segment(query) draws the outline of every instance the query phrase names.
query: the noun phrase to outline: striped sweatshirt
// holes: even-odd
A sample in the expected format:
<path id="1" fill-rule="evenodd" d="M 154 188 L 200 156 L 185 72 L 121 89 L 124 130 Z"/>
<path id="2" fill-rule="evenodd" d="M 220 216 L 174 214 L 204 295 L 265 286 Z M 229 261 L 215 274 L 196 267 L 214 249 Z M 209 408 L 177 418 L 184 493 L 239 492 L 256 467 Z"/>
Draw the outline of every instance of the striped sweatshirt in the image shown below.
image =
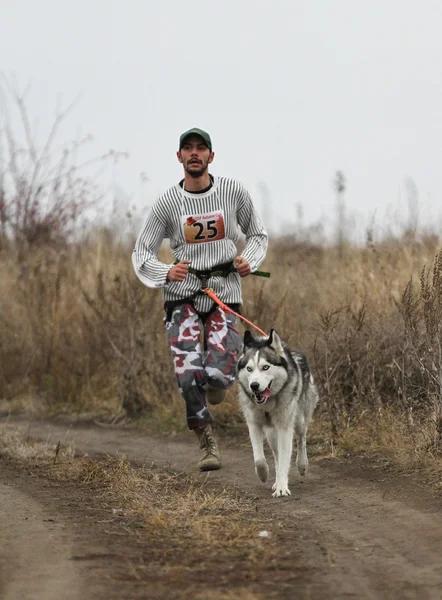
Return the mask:
<path id="1" fill-rule="evenodd" d="M 197 194 L 186 191 L 178 184 L 171 187 L 158 197 L 150 208 L 143 226 L 137 238 L 132 258 L 135 273 L 144 285 L 151 288 L 162 288 L 164 301 L 175 301 L 191 297 L 201 289 L 201 281 L 196 275 L 189 273 L 183 282 L 167 282 L 167 274 L 173 264 L 165 264 L 158 259 L 158 252 L 164 239 L 168 237 L 174 256 L 179 261 L 187 259 L 195 270 L 211 270 L 218 265 L 232 261 L 237 254 L 236 244 L 241 230 L 246 235 L 246 244 L 241 256 L 247 260 L 252 271 L 256 271 L 266 256 L 268 241 L 268 235 L 259 217 L 249 194 L 242 184 L 234 179 L 214 177 L 212 187 L 205 193 Z M 226 277 L 218 276 L 209 279 L 208 284 L 223 302 L 242 304 L 240 276 L 235 272 Z M 199 294 L 193 300 L 196 310 L 206 312 L 212 308 L 212 301 L 207 295 Z"/>

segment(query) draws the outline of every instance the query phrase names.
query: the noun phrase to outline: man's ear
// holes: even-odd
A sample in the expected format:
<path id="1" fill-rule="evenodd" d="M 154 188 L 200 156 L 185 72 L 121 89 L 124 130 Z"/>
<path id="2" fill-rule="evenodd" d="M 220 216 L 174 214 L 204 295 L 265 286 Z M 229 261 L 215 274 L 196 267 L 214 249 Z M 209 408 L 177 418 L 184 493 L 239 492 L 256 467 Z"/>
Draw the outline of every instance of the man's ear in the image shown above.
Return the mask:
<path id="1" fill-rule="evenodd" d="M 284 356 L 284 349 L 280 338 L 273 328 L 270 331 L 269 338 L 267 342 L 267 345 L 279 356 Z"/>
<path id="2" fill-rule="evenodd" d="M 182 165 L 183 161 L 181 155 L 181 151 L 177 151 L 177 156 L 178 160 Z"/>
<path id="3" fill-rule="evenodd" d="M 208 164 L 211 164 L 213 162 L 215 155 L 214 151 L 213 153 L 212 151 L 209 156 Z"/>
<path id="4" fill-rule="evenodd" d="M 246 330 L 244 334 L 244 347 L 248 347 L 253 344 L 254 340 L 254 338 L 250 331 L 251 330 Z"/>

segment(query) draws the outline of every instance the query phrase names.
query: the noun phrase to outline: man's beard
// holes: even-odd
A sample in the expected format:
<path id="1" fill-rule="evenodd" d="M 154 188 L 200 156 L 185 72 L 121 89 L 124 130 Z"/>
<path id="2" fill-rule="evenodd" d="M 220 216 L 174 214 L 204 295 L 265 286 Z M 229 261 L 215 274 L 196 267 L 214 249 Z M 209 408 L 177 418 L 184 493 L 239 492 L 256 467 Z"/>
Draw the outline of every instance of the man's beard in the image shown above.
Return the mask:
<path id="1" fill-rule="evenodd" d="M 202 176 L 205 172 L 207 169 L 209 162 L 208 164 L 208 160 L 206 163 L 199 164 L 193 163 L 195 164 L 190 164 L 188 163 L 186 167 L 185 165 L 185 170 L 190 176 L 194 178 L 198 178 Z"/>

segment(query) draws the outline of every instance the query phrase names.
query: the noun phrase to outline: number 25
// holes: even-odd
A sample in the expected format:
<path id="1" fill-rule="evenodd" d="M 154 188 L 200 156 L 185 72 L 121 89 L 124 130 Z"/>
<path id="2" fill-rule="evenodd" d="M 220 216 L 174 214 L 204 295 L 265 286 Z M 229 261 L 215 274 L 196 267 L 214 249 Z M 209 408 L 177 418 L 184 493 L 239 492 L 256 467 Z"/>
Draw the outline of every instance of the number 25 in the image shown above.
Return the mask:
<path id="1" fill-rule="evenodd" d="M 199 222 L 194 222 L 193 226 L 198 228 L 199 230 L 195 236 L 195 240 L 212 239 L 217 236 L 218 232 L 217 228 L 215 226 L 216 220 L 207 221 L 207 227 L 206 231 L 208 232 L 204 236 L 204 227 L 203 223 Z"/>

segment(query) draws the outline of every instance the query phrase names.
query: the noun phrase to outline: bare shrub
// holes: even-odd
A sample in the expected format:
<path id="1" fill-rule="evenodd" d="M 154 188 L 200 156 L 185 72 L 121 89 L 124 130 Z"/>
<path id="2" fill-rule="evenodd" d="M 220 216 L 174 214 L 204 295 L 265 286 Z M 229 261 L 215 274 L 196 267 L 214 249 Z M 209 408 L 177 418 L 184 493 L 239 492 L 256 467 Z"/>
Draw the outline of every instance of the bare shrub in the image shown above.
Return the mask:
<path id="1" fill-rule="evenodd" d="M 103 194 L 89 172 L 94 165 L 101 169 L 110 161 L 116 162 L 127 154 L 113 151 L 79 162 L 78 154 L 93 138 L 89 135 L 65 145 L 61 151 L 55 151 L 54 147 L 59 130 L 74 105 L 64 110 L 58 109 L 52 126 L 42 146 L 37 142 L 26 103 L 26 92 L 21 93 L 6 80 L 5 88 L 0 88 L 4 118 L 0 127 L 0 249 L 10 242 L 22 257 L 29 247 L 64 244 L 71 240 L 87 210 L 94 206 Z M 21 131 L 15 131 L 12 124 L 16 120 Z"/>

